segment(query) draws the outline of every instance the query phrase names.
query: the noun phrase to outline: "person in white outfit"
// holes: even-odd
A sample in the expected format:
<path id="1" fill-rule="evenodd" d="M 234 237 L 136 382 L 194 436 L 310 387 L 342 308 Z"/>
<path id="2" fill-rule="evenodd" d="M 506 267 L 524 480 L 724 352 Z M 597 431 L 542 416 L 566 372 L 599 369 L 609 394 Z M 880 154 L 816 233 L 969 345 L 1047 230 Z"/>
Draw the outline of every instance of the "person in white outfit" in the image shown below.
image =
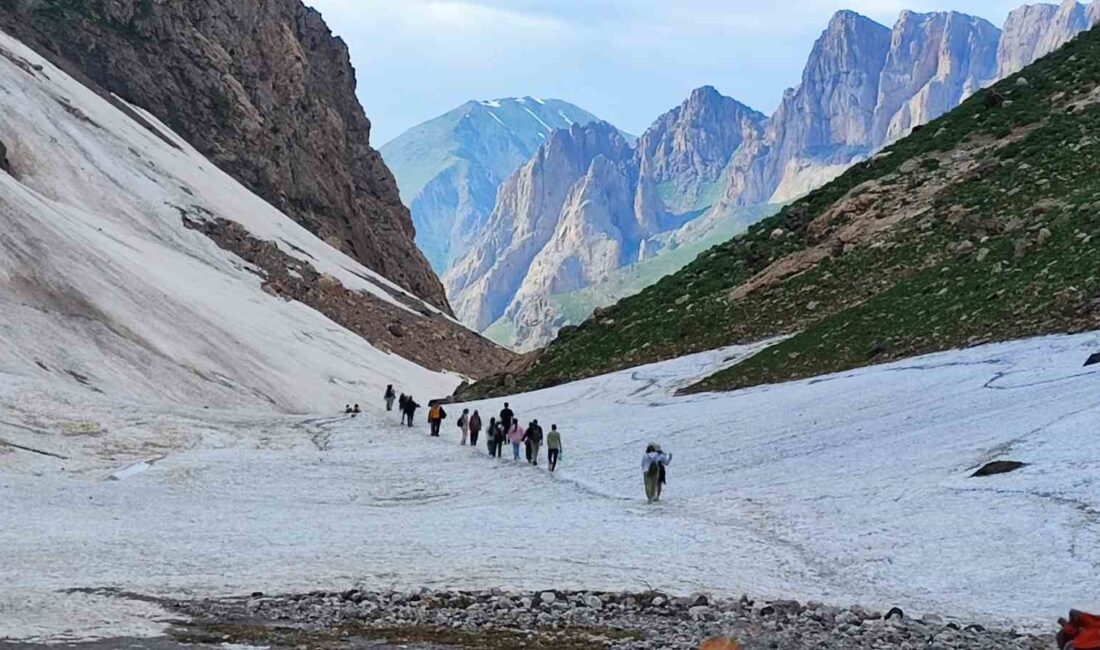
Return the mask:
<path id="1" fill-rule="evenodd" d="M 470 416 L 469 409 L 465 409 L 457 423 L 462 432 L 461 445 L 466 446 L 468 441 L 470 430 Z"/>

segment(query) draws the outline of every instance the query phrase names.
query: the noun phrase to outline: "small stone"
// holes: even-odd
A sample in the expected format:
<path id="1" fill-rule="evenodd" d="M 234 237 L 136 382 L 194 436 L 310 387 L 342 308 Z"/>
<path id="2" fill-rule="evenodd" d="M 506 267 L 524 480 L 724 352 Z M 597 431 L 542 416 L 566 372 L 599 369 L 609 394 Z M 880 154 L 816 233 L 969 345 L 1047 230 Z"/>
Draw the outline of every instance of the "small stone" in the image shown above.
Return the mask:
<path id="1" fill-rule="evenodd" d="M 557 599 L 557 595 L 553 592 L 544 592 L 539 595 L 540 602 L 552 605 Z"/>
<path id="2" fill-rule="evenodd" d="M 1022 76 L 1016 79 L 1015 85 L 1019 87 L 1026 87 L 1030 86 L 1030 82 L 1026 78 Z"/>
<path id="3" fill-rule="evenodd" d="M 781 239 L 785 236 L 786 232 L 783 228 L 775 228 L 770 234 L 770 238 L 773 240 L 777 240 Z"/>
<path id="4" fill-rule="evenodd" d="M 584 598 L 584 604 L 589 608 L 597 611 L 603 609 L 603 603 L 597 596 L 593 595 L 589 595 Z"/>
<path id="5" fill-rule="evenodd" d="M 1053 236 L 1050 230 L 1046 228 L 1041 228 L 1037 236 L 1039 244 L 1042 244 L 1046 242 Z"/>

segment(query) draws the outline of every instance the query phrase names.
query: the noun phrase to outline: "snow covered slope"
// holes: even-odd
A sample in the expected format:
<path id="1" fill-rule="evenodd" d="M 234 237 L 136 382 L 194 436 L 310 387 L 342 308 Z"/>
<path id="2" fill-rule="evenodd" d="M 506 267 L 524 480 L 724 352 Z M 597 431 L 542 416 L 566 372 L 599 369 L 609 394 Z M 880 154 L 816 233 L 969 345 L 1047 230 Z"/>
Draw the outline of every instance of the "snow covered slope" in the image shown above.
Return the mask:
<path id="1" fill-rule="evenodd" d="M 673 397 L 674 390 L 746 356 L 753 348 L 731 348 L 511 398 L 520 419 L 559 424 L 564 433 L 565 458 L 556 476 L 458 445 L 458 430 L 449 423 L 441 440 L 396 426 L 395 418 L 316 419 L 115 405 L 86 391 L 62 396 L 31 379 L 0 384 L 0 438 L 39 451 L 0 453 L 0 612 L 0 634 L 18 638 L 155 633 L 158 613 L 146 603 L 58 591 L 69 588 L 109 588 L 163 596 L 200 596 L 351 587 L 652 588 L 822 600 L 880 608 L 898 605 L 914 616 L 926 611 L 1018 626 L 1047 625 L 1069 606 L 1100 608 L 1095 580 L 1100 570 L 1100 455 L 1095 444 L 1100 413 L 1100 367 L 1081 369 L 1086 355 L 1100 348 L 1100 334 L 1039 339 L 946 353 L 824 378 L 733 393 Z M 665 501 L 651 508 L 643 502 L 639 464 L 642 447 L 654 439 L 674 454 Z M 996 458 L 1030 463 L 1018 472 L 981 479 L 968 477 L 979 465 Z M 478 405 L 486 415 L 501 405 Z M 46 437 L 39 430 L 70 432 Z"/>
<path id="2" fill-rule="evenodd" d="M 258 273 L 183 224 L 184 216 L 195 221 L 225 219 L 240 224 L 258 240 L 275 242 L 283 253 L 307 262 L 351 290 L 365 292 L 417 319 L 435 310 L 420 304 L 415 311 L 392 298 L 396 286 L 320 241 L 205 160 L 186 143 L 146 113 L 147 127 L 89 90 L 10 37 L 0 34 L 0 142 L 5 143 L 12 174 L 0 173 L 0 373 L 49 380 L 125 398 L 208 406 L 257 405 L 289 412 L 316 412 L 379 394 L 386 383 L 399 383 L 419 394 L 442 394 L 454 387 L 458 379 L 425 370 L 397 356 L 382 352 L 310 308 L 264 293 Z"/>

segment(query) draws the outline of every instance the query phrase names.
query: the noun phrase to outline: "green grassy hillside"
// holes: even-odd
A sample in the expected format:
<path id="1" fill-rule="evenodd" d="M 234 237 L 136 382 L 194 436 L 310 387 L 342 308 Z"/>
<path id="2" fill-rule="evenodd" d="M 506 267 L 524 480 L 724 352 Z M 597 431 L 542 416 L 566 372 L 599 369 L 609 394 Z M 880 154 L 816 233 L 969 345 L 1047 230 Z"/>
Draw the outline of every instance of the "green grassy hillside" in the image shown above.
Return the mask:
<path id="1" fill-rule="evenodd" d="M 730 344 L 788 334 L 792 337 L 752 359 L 703 382 L 696 389 L 728 389 L 801 378 L 934 351 L 1046 333 L 1100 328 L 1100 86 L 1100 31 L 1094 30 L 1029 68 L 966 101 L 962 106 L 730 241 L 708 251 L 678 273 L 602 312 L 555 341 L 517 382 L 520 389 L 544 386 Z"/>

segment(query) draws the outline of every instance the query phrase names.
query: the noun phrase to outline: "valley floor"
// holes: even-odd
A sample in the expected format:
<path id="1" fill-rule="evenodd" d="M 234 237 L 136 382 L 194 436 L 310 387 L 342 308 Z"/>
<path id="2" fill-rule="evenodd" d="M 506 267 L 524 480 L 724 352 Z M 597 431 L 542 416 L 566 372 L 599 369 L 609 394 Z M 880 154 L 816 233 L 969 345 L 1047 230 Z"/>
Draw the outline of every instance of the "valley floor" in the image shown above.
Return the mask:
<path id="1" fill-rule="evenodd" d="M 1090 353 L 1100 350 L 1100 334 L 1040 339 L 946 353 L 820 379 L 731 393 L 673 397 L 674 391 L 755 350 L 731 348 L 511 398 L 521 420 L 561 427 L 566 454 L 557 474 L 487 457 L 483 449 L 459 448 L 455 406 L 441 439 L 426 438 L 426 425 L 400 429 L 395 416 L 292 418 L 260 413 L 159 409 L 107 400 L 9 376 L 0 380 L 0 639 L 31 641 L 158 635 L 173 616 L 145 599 L 105 595 L 100 589 L 157 597 L 194 598 L 352 588 L 473 588 L 703 591 L 728 596 L 811 599 L 833 604 L 945 614 L 994 624 L 1046 627 L 1069 607 L 1100 609 L 1096 580 L 1100 567 L 1100 367 L 1081 368 Z M 641 451 L 653 439 L 675 454 L 664 503 L 645 505 L 640 474 Z M 981 464 L 999 458 L 1029 463 L 1017 472 L 985 478 L 968 477 Z M 501 404 L 478 404 L 486 420 Z"/>

